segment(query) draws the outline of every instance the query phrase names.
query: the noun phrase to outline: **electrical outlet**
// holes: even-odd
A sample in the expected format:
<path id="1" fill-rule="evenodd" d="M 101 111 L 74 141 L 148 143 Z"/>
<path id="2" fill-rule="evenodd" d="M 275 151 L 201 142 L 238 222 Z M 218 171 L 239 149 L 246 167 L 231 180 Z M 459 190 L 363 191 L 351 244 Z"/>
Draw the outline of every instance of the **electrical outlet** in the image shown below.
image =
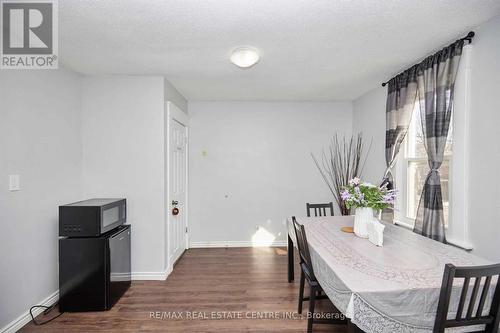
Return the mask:
<path id="1" fill-rule="evenodd" d="M 9 175 L 9 191 L 19 191 L 20 189 L 20 176 L 18 175 Z"/>

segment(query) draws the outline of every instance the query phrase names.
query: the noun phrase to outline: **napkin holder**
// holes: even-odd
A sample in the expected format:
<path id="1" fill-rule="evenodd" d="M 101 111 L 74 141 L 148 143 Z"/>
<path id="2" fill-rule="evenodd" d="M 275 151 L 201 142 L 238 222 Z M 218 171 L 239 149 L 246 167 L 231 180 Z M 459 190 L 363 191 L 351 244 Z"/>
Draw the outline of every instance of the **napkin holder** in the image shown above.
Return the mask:
<path id="1" fill-rule="evenodd" d="M 376 245 L 377 246 L 383 246 L 383 234 L 385 227 L 386 226 L 378 221 L 378 220 L 374 219 L 369 223 L 367 225 L 368 237 L 369 241 Z"/>

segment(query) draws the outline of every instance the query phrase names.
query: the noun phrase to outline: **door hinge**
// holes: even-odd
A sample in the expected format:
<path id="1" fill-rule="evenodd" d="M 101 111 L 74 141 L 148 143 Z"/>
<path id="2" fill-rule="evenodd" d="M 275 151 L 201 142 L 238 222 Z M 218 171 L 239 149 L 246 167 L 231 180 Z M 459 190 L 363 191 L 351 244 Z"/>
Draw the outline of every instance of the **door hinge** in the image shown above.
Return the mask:
<path id="1" fill-rule="evenodd" d="M 186 233 L 188 233 L 188 227 L 186 227 L 185 230 Z"/>

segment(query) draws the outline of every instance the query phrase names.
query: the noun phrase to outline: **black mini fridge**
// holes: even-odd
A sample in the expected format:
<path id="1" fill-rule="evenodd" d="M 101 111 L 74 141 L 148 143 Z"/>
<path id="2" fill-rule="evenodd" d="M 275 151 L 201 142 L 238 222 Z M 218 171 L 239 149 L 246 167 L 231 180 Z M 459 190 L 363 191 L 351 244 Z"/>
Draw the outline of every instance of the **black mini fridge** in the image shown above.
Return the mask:
<path id="1" fill-rule="evenodd" d="M 86 237 L 64 238 L 59 239 L 59 278 L 60 294 L 59 307 L 62 312 L 96 311 L 109 310 L 131 285 L 131 225 L 120 225 L 112 230 L 97 237 Z"/>

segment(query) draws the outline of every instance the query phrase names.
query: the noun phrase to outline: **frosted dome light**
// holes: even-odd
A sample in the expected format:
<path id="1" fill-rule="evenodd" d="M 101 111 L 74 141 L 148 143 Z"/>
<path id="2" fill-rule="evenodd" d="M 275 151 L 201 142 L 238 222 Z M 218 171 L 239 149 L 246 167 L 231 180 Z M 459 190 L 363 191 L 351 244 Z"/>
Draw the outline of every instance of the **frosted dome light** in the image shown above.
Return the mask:
<path id="1" fill-rule="evenodd" d="M 241 68 L 248 68 L 254 65 L 259 61 L 260 57 L 258 52 L 255 48 L 249 47 L 238 47 L 231 52 L 230 61 L 235 65 Z"/>

